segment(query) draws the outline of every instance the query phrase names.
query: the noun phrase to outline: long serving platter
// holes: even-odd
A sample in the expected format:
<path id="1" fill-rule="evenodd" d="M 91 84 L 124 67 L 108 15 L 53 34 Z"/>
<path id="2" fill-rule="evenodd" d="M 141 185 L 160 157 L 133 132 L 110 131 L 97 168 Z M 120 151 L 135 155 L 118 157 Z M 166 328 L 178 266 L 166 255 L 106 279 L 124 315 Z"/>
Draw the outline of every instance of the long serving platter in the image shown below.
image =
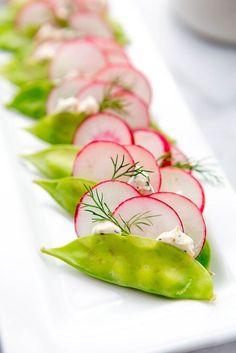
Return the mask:
<path id="1" fill-rule="evenodd" d="M 23 128 L 31 124 L 29 120 L 4 109 L 3 105 L 12 95 L 14 88 L 2 79 L 0 85 L 0 97 L 1 101 L 0 114 L 0 153 L 1 167 L 0 180 L 1 212 L 0 281 L 1 339 L 4 353 L 22 352 L 29 353 L 71 353 L 75 352 L 88 353 L 159 353 L 182 352 L 235 339 L 236 335 L 236 285 L 235 278 L 236 258 L 235 254 L 236 240 L 236 195 L 221 170 L 217 167 L 224 180 L 223 185 L 215 187 L 205 185 L 207 200 L 205 215 L 208 227 L 208 236 L 212 246 L 212 262 L 211 269 L 215 274 L 215 284 L 216 300 L 210 303 L 187 300 L 177 301 L 151 295 L 101 282 L 77 272 L 61 263 L 52 261 L 39 253 L 40 246 L 54 247 L 62 245 L 74 239 L 74 230 L 72 222 L 55 204 L 49 197 L 31 181 L 38 176 L 34 170 L 30 174 L 27 167 L 20 162 L 19 154 L 34 151 L 46 145 L 26 133 Z M 113 0 L 111 6 L 114 16 L 122 23 L 132 43 L 129 49 L 129 53 L 135 65 L 147 75 L 151 82 L 154 94 L 153 115 L 163 129 L 177 139 L 181 148 L 188 151 L 189 155 L 198 158 L 212 155 L 210 150 L 184 103 L 144 24 L 135 1 Z M 0 58 L 3 62 L 7 57 L 1 53 Z"/>

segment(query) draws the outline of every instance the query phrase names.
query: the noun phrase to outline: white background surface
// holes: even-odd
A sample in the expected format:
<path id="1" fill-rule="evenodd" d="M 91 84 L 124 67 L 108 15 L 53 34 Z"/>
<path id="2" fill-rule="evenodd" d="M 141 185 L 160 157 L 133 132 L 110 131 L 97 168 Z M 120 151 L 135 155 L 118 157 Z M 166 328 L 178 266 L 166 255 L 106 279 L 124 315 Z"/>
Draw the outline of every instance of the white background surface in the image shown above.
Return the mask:
<path id="1" fill-rule="evenodd" d="M 172 6 L 173 0 L 137 0 L 138 3 L 142 10 L 143 17 L 156 44 L 164 57 L 167 64 L 185 100 L 193 114 L 210 145 L 213 149 L 234 188 L 236 188 L 236 73 L 236 48 L 209 41 L 193 32 L 176 18 Z M 229 344 L 197 351 L 195 353 L 236 353 L 236 343 Z"/>

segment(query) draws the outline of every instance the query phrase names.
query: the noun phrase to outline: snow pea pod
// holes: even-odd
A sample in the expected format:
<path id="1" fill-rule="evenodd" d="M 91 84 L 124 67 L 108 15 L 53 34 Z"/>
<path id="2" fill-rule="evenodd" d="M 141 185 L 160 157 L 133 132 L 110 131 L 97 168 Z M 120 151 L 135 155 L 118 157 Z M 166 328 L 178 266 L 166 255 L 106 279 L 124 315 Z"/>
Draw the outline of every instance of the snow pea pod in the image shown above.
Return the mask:
<path id="1" fill-rule="evenodd" d="M 75 240 L 61 248 L 49 249 L 41 249 L 42 252 L 60 259 L 78 270 L 86 273 L 91 276 L 117 285 L 134 288 L 147 292 L 160 295 L 171 298 L 185 299 L 214 300 L 213 282 L 210 274 L 202 265 L 187 254 L 173 246 L 148 238 L 144 238 L 131 235 L 127 236 L 111 235 L 92 235 Z"/>
<path id="2" fill-rule="evenodd" d="M 198 261 L 207 269 L 209 269 L 210 265 L 211 257 L 211 248 L 208 240 L 207 239 L 202 250 L 196 259 Z"/>
<path id="3" fill-rule="evenodd" d="M 22 156 L 23 158 L 31 163 L 44 175 L 49 178 L 55 179 L 60 178 L 71 176 L 72 172 L 72 168 L 74 159 L 79 150 L 79 146 L 69 145 L 55 145 L 49 148 L 32 154 Z"/>
<path id="4" fill-rule="evenodd" d="M 93 187 L 96 183 L 92 181 L 77 178 L 73 177 L 64 178 L 55 180 L 36 180 L 35 183 L 42 187 L 45 191 L 46 190 L 59 205 L 70 214 L 73 216 L 75 212 L 76 207 L 81 198 L 87 190 L 88 187 Z"/>
<path id="5" fill-rule="evenodd" d="M 34 119 L 40 119 L 46 115 L 46 104 L 49 93 L 53 87 L 52 83 L 46 80 L 41 81 L 33 81 L 21 86 L 16 94 L 11 101 L 7 105 L 8 108 L 19 112 L 24 115 L 25 115 Z"/>
<path id="6" fill-rule="evenodd" d="M 68 112 L 59 113 L 47 116 L 45 118 L 41 119 L 31 127 L 27 128 L 26 130 L 34 135 L 39 138 L 49 143 L 54 144 L 68 144 L 72 143 L 75 132 L 79 125 L 83 122 L 86 117 L 85 113 L 77 114 Z"/>

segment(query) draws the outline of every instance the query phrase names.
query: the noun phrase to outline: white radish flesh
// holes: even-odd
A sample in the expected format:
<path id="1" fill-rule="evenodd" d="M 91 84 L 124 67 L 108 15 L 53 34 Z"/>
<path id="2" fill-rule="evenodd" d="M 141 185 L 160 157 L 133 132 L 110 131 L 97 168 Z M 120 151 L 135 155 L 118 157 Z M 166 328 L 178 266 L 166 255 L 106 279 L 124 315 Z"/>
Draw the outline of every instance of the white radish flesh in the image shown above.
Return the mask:
<path id="1" fill-rule="evenodd" d="M 168 142 L 161 134 L 154 130 L 147 128 L 141 128 L 143 129 L 138 129 L 134 131 L 134 136 L 135 144 L 139 145 L 145 148 L 150 152 L 151 152 L 156 159 L 157 160 L 168 152 L 169 152 L 169 144 Z"/>
<path id="2" fill-rule="evenodd" d="M 196 204 L 198 208 L 199 208 L 201 212 L 204 210 L 205 202 L 205 198 L 204 191 L 199 181 L 189 173 L 181 169 L 172 167 L 166 167 L 162 168 L 161 167 L 162 182 L 160 191 L 165 192 L 171 192 L 178 193 L 186 197 Z"/>
<path id="3" fill-rule="evenodd" d="M 124 225 L 124 221 L 129 223 L 133 222 L 133 225 L 130 226 L 130 233 L 134 235 L 140 235 L 138 236 L 148 237 L 156 239 L 161 233 L 169 231 L 179 226 L 181 230 L 183 230 L 182 223 L 179 217 L 175 211 L 169 206 L 163 202 L 155 199 L 151 197 L 143 196 L 138 196 L 125 201 L 119 205 L 116 209 L 113 214 L 117 221 L 123 225 Z M 139 223 L 133 221 L 139 217 Z"/>
<path id="4" fill-rule="evenodd" d="M 116 93 L 112 96 L 113 99 L 117 99 L 119 101 L 124 105 L 124 109 L 122 111 L 122 109 L 118 112 L 119 114 L 123 119 L 132 129 L 136 129 L 148 127 L 150 123 L 150 116 L 148 106 L 143 100 L 133 93 L 128 91 L 121 90 L 120 92 Z"/>
<path id="5" fill-rule="evenodd" d="M 76 97 L 82 88 L 86 86 L 87 85 L 89 80 L 81 77 L 82 78 L 74 78 L 63 81 L 60 85 L 54 88 L 50 93 L 48 97 L 47 104 L 47 113 L 49 114 L 53 114 L 57 109 L 58 104 L 60 100 L 65 99 L 71 97 Z"/>
<path id="6" fill-rule="evenodd" d="M 59 80 L 65 78 L 72 73 L 78 76 L 83 76 L 90 77 L 93 75 L 107 63 L 107 59 L 100 49 L 88 40 L 72 40 L 65 43 L 58 48 L 52 61 L 49 70 L 49 75 L 52 80 Z"/>
<path id="7" fill-rule="evenodd" d="M 95 13 L 87 11 L 80 11 L 71 17 L 70 22 L 70 26 L 77 31 L 79 36 L 82 37 L 87 37 L 92 36 L 90 37 L 112 38 L 113 36 L 112 29 L 106 21 L 105 18 Z"/>
<path id="8" fill-rule="evenodd" d="M 31 2 L 25 5 L 20 11 L 17 16 L 16 20 L 16 24 L 19 29 L 25 29 L 28 27 L 38 27 L 46 23 L 53 22 L 54 20 L 54 14 L 50 4 L 45 1 L 34 1 L 36 2 L 31 1 Z"/>
<path id="9" fill-rule="evenodd" d="M 78 100 L 82 101 L 89 97 L 93 97 L 97 102 L 101 103 L 108 94 L 113 94 L 119 91 L 120 91 L 120 87 L 115 86 L 111 86 L 111 84 L 106 82 L 100 81 L 91 81 L 85 86 L 81 90 L 77 96 Z"/>
<path id="10" fill-rule="evenodd" d="M 166 203 L 174 209 L 178 214 L 182 222 L 184 230 L 184 233 L 191 237 L 194 243 L 194 249 L 195 257 L 197 257 L 201 251 L 205 242 L 206 236 L 206 225 L 204 220 L 202 214 L 199 209 L 192 201 L 181 195 L 175 193 L 167 192 L 159 192 L 161 193 L 152 194 L 152 197 L 162 201 Z"/>
<path id="11" fill-rule="evenodd" d="M 186 164 L 184 163 L 189 163 L 189 161 L 187 157 L 177 146 L 171 145 L 170 149 L 171 155 L 171 164 L 174 165 L 177 163 L 181 163 Z"/>
<path id="12" fill-rule="evenodd" d="M 123 85 L 128 87 L 136 94 L 141 97 L 148 105 L 151 101 L 152 94 L 150 84 L 145 76 L 139 71 L 134 68 L 130 65 L 126 65 L 116 64 L 112 65 L 110 64 L 102 69 L 99 73 L 98 71 L 96 78 L 99 80 L 111 82 L 115 80 L 119 80 Z"/>
<path id="13" fill-rule="evenodd" d="M 105 181 L 98 184 L 92 188 L 92 191 L 95 196 L 97 201 L 97 195 L 99 198 L 103 197 L 103 200 L 107 205 L 112 213 L 118 205 L 125 200 L 132 197 L 139 196 L 138 192 L 134 188 L 128 184 L 120 181 L 116 181 L 108 180 L 110 181 Z M 87 192 L 82 198 L 79 203 L 76 210 L 74 220 L 75 228 L 77 236 L 81 237 L 85 236 L 90 235 L 95 224 L 92 220 L 92 214 L 86 210 L 82 205 L 85 204 L 94 205 L 94 201 L 88 196 Z M 96 210 L 97 214 L 101 214 L 100 210 Z"/>
<path id="14" fill-rule="evenodd" d="M 73 176 L 85 179 L 97 181 L 102 181 L 112 179 L 114 176 L 114 167 L 112 161 L 117 160 L 117 164 L 120 165 L 122 161 L 129 166 L 134 164 L 133 159 L 128 151 L 121 145 L 113 142 L 105 141 L 94 141 L 83 147 L 77 155 L 74 161 L 73 170 Z M 118 180 L 127 181 L 131 178 L 128 176 L 121 176 Z M 126 170 L 126 168 L 123 168 L 122 171 Z M 115 175 L 117 176 L 121 174 L 120 173 Z"/>
<path id="15" fill-rule="evenodd" d="M 118 117 L 112 114 L 108 113 L 99 113 L 101 114 L 96 114 L 86 119 L 80 126 L 76 132 L 74 139 L 73 144 L 80 146 L 83 146 L 93 141 L 110 141 L 118 143 L 124 145 L 133 143 L 133 136 L 131 131 L 128 125 L 122 120 Z"/>
<path id="16" fill-rule="evenodd" d="M 136 145 L 127 145 L 129 146 L 125 146 L 131 155 L 135 163 L 137 163 L 141 166 L 146 170 L 150 171 L 150 173 L 147 173 L 149 177 L 151 186 L 153 187 L 154 191 L 155 192 L 159 191 L 161 184 L 161 178 L 160 169 L 155 159 L 151 153 L 144 148 L 140 146 Z"/>

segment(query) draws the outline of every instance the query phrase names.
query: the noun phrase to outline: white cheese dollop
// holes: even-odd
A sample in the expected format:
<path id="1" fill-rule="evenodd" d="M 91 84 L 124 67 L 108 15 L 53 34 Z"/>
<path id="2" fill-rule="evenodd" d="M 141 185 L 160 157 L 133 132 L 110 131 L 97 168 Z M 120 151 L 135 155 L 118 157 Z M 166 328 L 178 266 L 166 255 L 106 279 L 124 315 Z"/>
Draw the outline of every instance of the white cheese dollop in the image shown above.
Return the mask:
<path id="1" fill-rule="evenodd" d="M 67 112 L 76 112 L 78 109 L 78 103 L 79 103 L 77 98 L 72 96 L 73 97 L 64 98 L 60 98 L 58 101 L 57 106 L 55 110 L 56 113 Z"/>
<path id="2" fill-rule="evenodd" d="M 73 39 L 77 37 L 77 31 L 69 28 L 59 28 L 48 23 L 41 27 L 37 33 L 36 37 L 37 41 L 42 42 L 48 40 L 60 40 Z"/>
<path id="3" fill-rule="evenodd" d="M 78 107 L 78 112 L 82 113 L 83 112 L 89 114 L 94 114 L 98 112 L 99 112 L 99 104 L 96 99 L 92 96 L 89 96 L 83 100 L 79 102 Z"/>
<path id="4" fill-rule="evenodd" d="M 146 196 L 151 194 L 154 193 L 154 190 L 151 184 L 150 183 L 149 177 L 144 172 L 144 174 L 145 175 L 139 174 L 136 176 L 131 177 L 131 178 L 128 183 L 133 186 L 139 191 L 141 195 Z"/>
<path id="5" fill-rule="evenodd" d="M 164 242 L 173 245 L 187 253 L 193 257 L 194 257 L 194 243 L 191 237 L 190 237 L 181 231 L 179 227 L 177 227 L 172 230 L 168 232 L 164 232 L 159 235 L 156 239 L 156 240 Z"/>
<path id="6" fill-rule="evenodd" d="M 113 223 L 109 221 L 101 221 L 94 226 L 92 230 L 92 234 L 98 234 L 102 235 L 107 234 L 121 234 L 121 230 L 118 226 Z"/>

